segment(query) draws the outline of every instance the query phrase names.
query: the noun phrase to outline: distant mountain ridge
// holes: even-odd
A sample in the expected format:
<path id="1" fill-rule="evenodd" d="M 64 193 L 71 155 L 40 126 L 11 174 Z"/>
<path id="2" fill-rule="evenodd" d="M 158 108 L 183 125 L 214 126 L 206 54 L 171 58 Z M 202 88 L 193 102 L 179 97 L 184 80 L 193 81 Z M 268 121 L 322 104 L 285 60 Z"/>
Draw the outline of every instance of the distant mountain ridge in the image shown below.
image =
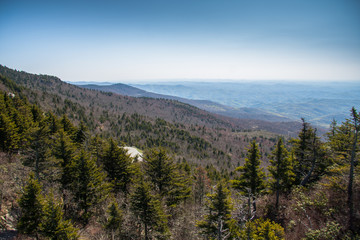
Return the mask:
<path id="1" fill-rule="evenodd" d="M 160 94 L 174 95 L 178 97 L 200 100 L 205 100 L 210 99 L 214 102 L 235 108 L 241 108 L 245 107 L 259 109 L 268 113 L 281 116 L 293 120 L 304 118 L 311 123 L 320 126 L 328 128 L 333 119 L 342 122 L 347 118 L 350 110 L 353 106 L 358 107 L 360 104 L 360 81 L 314 82 L 269 81 L 254 81 L 224 82 L 194 82 L 185 81 L 181 82 L 171 82 L 132 84 L 130 85 L 148 91 Z"/>
<path id="2" fill-rule="evenodd" d="M 150 92 L 128 85 L 120 83 L 108 85 L 90 84 L 83 84 L 77 86 L 84 88 L 116 93 L 122 95 L 134 97 L 145 97 L 159 99 L 165 99 L 174 100 L 192 105 L 204 110 L 221 115 L 235 118 L 244 119 L 250 119 L 263 120 L 273 122 L 281 122 L 283 121 L 288 122 L 292 120 L 278 115 L 273 114 L 254 108 L 236 108 L 227 106 L 208 100 L 195 100 L 168 95 L 154 93 Z"/>

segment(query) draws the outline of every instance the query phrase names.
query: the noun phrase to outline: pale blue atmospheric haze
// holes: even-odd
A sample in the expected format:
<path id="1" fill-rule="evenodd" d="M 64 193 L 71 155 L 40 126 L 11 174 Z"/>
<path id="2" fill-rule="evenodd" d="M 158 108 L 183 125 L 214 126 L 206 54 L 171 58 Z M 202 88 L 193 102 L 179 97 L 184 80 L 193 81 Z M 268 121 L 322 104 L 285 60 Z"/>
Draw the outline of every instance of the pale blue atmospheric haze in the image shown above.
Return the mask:
<path id="1" fill-rule="evenodd" d="M 124 82 L 196 79 L 217 80 L 221 79 L 228 80 L 360 80 L 360 0 L 132 0 L 74 1 L 0 0 L 0 64 L 13 68 L 34 73 L 44 73 L 58 76 L 65 81 L 97 81 Z"/>

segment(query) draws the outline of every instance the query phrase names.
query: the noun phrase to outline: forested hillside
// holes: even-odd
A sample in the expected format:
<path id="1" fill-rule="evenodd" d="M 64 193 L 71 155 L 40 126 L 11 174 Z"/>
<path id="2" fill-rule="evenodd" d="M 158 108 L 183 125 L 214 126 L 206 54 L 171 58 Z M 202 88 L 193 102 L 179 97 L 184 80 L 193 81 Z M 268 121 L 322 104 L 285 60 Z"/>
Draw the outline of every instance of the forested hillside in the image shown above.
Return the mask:
<path id="1" fill-rule="evenodd" d="M 12 235 L 17 239 L 234 239 L 358 239 L 360 226 L 360 192 L 358 156 L 359 138 L 359 115 L 355 108 L 350 111 L 349 120 L 343 123 L 333 122 L 324 142 L 316 129 L 303 119 L 294 138 L 273 133 L 248 130 L 232 119 L 219 117 L 185 104 L 170 100 L 138 99 L 102 92 L 81 89 L 64 83 L 54 77 L 28 74 L 1 67 L 0 122 L 0 196 L 0 238 Z M 137 147 L 143 151 L 143 162 L 130 158 L 123 145 Z M 140 114 L 141 110 L 150 114 Z"/>

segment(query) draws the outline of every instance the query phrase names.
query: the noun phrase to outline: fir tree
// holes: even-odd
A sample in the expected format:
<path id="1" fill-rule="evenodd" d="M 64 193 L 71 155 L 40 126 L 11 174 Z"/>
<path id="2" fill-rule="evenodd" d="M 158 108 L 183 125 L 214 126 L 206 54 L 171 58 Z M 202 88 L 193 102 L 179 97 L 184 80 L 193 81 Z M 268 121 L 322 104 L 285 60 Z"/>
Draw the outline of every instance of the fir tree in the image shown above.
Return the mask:
<path id="1" fill-rule="evenodd" d="M 293 161 L 294 163 L 295 183 L 303 186 L 310 182 L 318 179 L 325 171 L 327 167 L 331 164 L 331 160 L 327 156 L 324 147 L 319 138 L 316 134 L 317 130 L 312 128 L 309 123 L 302 119 L 303 122 L 302 127 L 297 139 L 291 139 L 292 147 Z"/>
<path id="2" fill-rule="evenodd" d="M 81 121 L 79 126 L 75 131 L 73 138 L 73 139 L 76 144 L 80 145 L 85 142 L 85 141 L 87 137 L 87 133 L 86 135 L 87 129 L 84 123 L 84 122 Z"/>
<path id="3" fill-rule="evenodd" d="M 47 198 L 44 205 L 43 216 L 40 226 L 41 231 L 44 236 L 54 240 L 74 240 L 79 238 L 77 233 L 78 229 L 74 228 L 70 221 L 63 219 L 62 205 L 54 199 L 52 191 Z"/>
<path id="4" fill-rule="evenodd" d="M 295 179 L 294 177 L 295 175 L 292 170 L 293 169 L 291 159 L 289 158 L 289 154 L 284 145 L 282 138 L 280 138 L 272 154 L 270 162 L 272 164 L 268 168 L 271 177 L 270 184 L 271 189 L 276 192 L 276 202 L 275 207 L 278 211 L 279 196 L 280 192 L 284 192 L 289 190 L 291 188 L 292 184 Z"/>
<path id="5" fill-rule="evenodd" d="M 75 158 L 74 171 L 75 178 L 72 187 L 72 191 L 76 202 L 78 206 L 78 212 L 80 215 L 80 220 L 86 225 L 93 214 L 96 207 L 99 204 L 107 197 L 109 190 L 109 184 L 105 180 L 105 176 L 96 165 L 95 161 L 92 159 L 82 150 L 79 155 Z"/>
<path id="6" fill-rule="evenodd" d="M 60 125 L 63 131 L 67 133 L 69 136 L 73 136 L 73 135 L 75 132 L 75 128 L 71 121 L 68 118 L 65 114 L 64 114 L 60 120 Z"/>
<path id="7" fill-rule="evenodd" d="M 171 158 L 167 156 L 167 155 L 164 149 L 153 149 L 146 155 L 145 170 L 156 191 L 160 194 L 161 198 L 166 199 L 167 206 L 175 207 L 178 204 L 183 200 L 189 198 L 191 193 L 190 182 L 190 178 L 186 174 L 181 172 L 176 166 Z"/>
<path id="8" fill-rule="evenodd" d="M 241 173 L 240 177 L 232 181 L 234 188 L 240 190 L 242 194 L 252 196 L 253 204 L 254 211 L 256 212 L 256 196 L 262 192 L 265 188 L 265 184 L 264 180 L 265 178 L 265 174 L 262 167 L 260 168 L 261 161 L 260 160 L 260 155 L 258 147 L 255 140 L 251 142 L 247 157 L 243 166 L 236 168 L 236 171 L 242 172 Z"/>
<path id="9" fill-rule="evenodd" d="M 17 126 L 15 124 L 8 116 L 2 113 L 0 113 L 0 147 L 2 151 L 7 152 L 11 152 L 15 151 L 18 147 L 18 142 L 19 144 L 20 137 L 17 132 L 18 132 Z"/>
<path id="10" fill-rule="evenodd" d="M 31 173 L 27 182 L 27 184 L 23 189 L 23 193 L 19 200 L 19 204 L 21 211 L 20 217 L 17 226 L 17 228 L 21 234 L 22 233 L 33 235 L 38 239 L 38 234 L 40 230 L 40 224 L 42 220 L 43 214 L 43 197 L 41 194 L 41 186 L 35 178 L 33 173 Z"/>
<path id="11" fill-rule="evenodd" d="M 44 170 L 49 169 L 49 163 L 48 159 L 49 155 L 49 132 L 47 126 L 45 122 L 41 122 L 38 126 L 32 129 L 29 147 L 27 151 L 27 158 L 24 165 L 33 166 L 35 174 L 37 179 L 40 179 L 40 173 L 44 173 Z"/>
<path id="12" fill-rule="evenodd" d="M 48 123 L 49 129 L 49 133 L 52 135 L 56 133 L 60 128 L 60 124 L 58 119 L 57 118 L 52 112 L 48 112 L 46 115 L 45 121 Z"/>
<path id="13" fill-rule="evenodd" d="M 132 181 L 132 177 L 134 170 L 132 167 L 132 160 L 130 156 L 125 149 L 120 147 L 115 143 L 113 139 L 110 139 L 109 143 L 109 147 L 106 149 L 103 157 L 103 161 L 104 169 L 107 173 L 110 180 L 113 184 L 115 192 L 121 191 L 127 194 L 129 189 L 130 184 Z"/>
<path id="14" fill-rule="evenodd" d="M 208 201 L 206 206 L 208 213 L 203 220 L 197 223 L 197 226 L 202 229 L 201 233 L 211 239 L 225 239 L 229 238 L 234 234 L 235 220 L 231 218 L 231 212 L 233 208 L 232 203 L 230 196 L 230 191 L 226 188 L 225 183 L 221 181 L 217 186 L 214 194 L 208 194 Z"/>
<path id="15" fill-rule="evenodd" d="M 118 203 L 117 205 L 116 201 L 112 201 L 108 209 L 108 213 L 109 217 L 108 217 L 107 221 L 104 226 L 107 231 L 108 231 L 111 238 L 113 240 L 120 237 L 121 232 L 121 228 L 123 220 L 122 212 L 119 208 Z"/>
<path id="16" fill-rule="evenodd" d="M 145 240 L 152 238 L 149 235 L 150 230 L 154 230 L 163 233 L 167 233 L 167 220 L 160 205 L 160 201 L 156 199 L 153 195 L 151 195 L 149 183 L 148 185 L 142 178 L 135 188 L 135 189 L 131 196 L 131 209 L 135 216 L 137 216 L 139 220 L 144 226 Z"/>
<path id="17" fill-rule="evenodd" d="M 70 189 L 69 188 L 70 184 L 74 181 L 73 176 L 74 162 L 74 158 L 75 148 L 70 138 L 62 130 L 57 134 L 56 135 L 56 139 L 53 150 L 53 154 L 58 161 L 60 168 L 60 177 L 59 182 L 61 183 L 61 187 L 62 191 Z"/>
<path id="18" fill-rule="evenodd" d="M 145 157 L 145 168 L 146 172 L 154 186 L 161 196 L 165 196 L 168 192 L 173 180 L 173 174 L 175 170 L 175 166 L 171 158 L 168 157 L 164 149 L 151 149 L 149 153 Z"/>

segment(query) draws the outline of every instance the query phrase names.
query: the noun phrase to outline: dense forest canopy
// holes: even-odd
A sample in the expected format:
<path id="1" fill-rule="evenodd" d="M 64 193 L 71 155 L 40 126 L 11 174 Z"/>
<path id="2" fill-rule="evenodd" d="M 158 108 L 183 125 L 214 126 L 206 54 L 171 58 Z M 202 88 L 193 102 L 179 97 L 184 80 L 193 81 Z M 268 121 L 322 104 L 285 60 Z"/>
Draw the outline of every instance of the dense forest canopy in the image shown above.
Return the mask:
<path id="1" fill-rule="evenodd" d="M 359 239 L 360 219 L 360 192 L 358 156 L 359 140 L 359 115 L 355 107 L 351 110 L 348 120 L 342 123 L 333 122 L 329 131 L 322 139 L 317 129 L 303 119 L 296 135 L 292 137 L 264 132 L 240 130 L 234 122 L 212 116 L 209 120 L 201 120 L 207 113 L 187 105 L 181 107 L 186 110 L 185 120 L 169 119 L 144 115 L 134 112 L 119 114 L 118 108 L 136 102 L 139 110 L 154 103 L 164 107 L 163 111 L 175 111 L 168 116 L 177 113 L 168 101 L 142 100 L 76 88 L 50 77 L 41 75 L 25 81 L 27 73 L 11 71 L 11 78 L 0 74 L 0 165 L 0 218 L 1 235 L 14 230 L 19 239 L 231 239 Z M 143 161 L 131 158 L 123 146 L 135 146 L 143 151 Z M 103 98 L 96 106 L 91 96 L 101 95 L 115 98 Z M 122 106 L 110 99 L 125 102 Z"/>

